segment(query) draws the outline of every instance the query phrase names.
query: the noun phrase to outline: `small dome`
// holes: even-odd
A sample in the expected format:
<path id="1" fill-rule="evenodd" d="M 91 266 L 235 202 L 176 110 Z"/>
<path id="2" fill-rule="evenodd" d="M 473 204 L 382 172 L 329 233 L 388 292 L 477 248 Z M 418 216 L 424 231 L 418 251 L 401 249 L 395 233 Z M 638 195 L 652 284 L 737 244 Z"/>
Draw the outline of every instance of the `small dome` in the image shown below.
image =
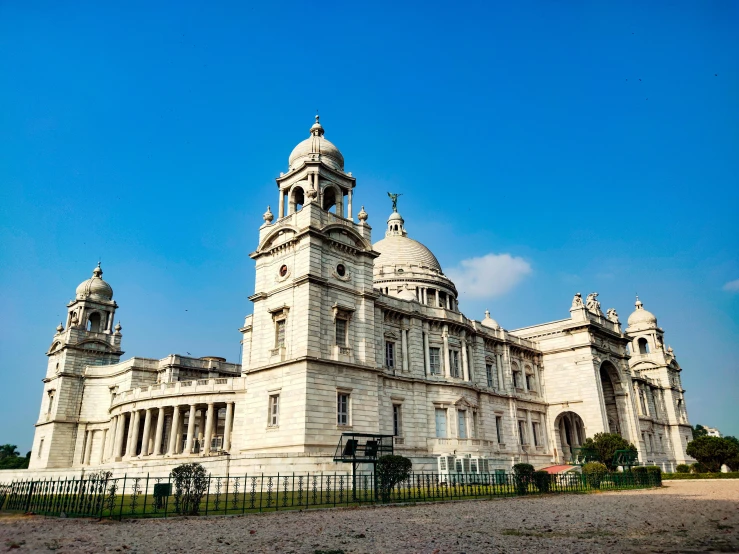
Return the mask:
<path id="1" fill-rule="evenodd" d="M 657 326 L 657 319 L 655 315 L 644 309 L 642 303 L 637 296 L 635 304 L 635 311 L 628 317 L 628 326 L 640 325 Z"/>
<path id="2" fill-rule="evenodd" d="M 412 301 L 416 301 L 417 300 L 416 295 L 414 292 L 406 288 L 407 289 L 403 289 L 398 293 L 398 297 L 404 300 Z"/>
<path id="3" fill-rule="evenodd" d="M 414 265 L 421 267 L 427 267 L 441 273 L 441 267 L 437 259 L 431 251 L 425 246 L 419 242 L 402 235 L 390 235 L 379 241 L 373 245 L 373 249 L 381 254 L 374 260 L 374 267 L 403 265 L 408 266 Z"/>
<path id="4" fill-rule="evenodd" d="M 389 217 L 388 219 L 388 223 L 392 221 L 399 221 L 403 223 L 404 223 L 404 221 L 401 215 L 397 212 L 393 212 Z"/>
<path id="5" fill-rule="evenodd" d="M 100 262 L 98 265 L 93 271 L 93 276 L 79 285 L 76 290 L 76 295 L 78 299 L 83 299 L 88 298 L 108 301 L 112 300 L 113 294 L 113 289 L 107 282 L 102 279 L 103 272 L 100 266 Z"/>
<path id="6" fill-rule="evenodd" d="M 324 130 L 319 121 L 319 116 L 316 116 L 316 121 L 310 130 L 310 136 L 295 147 L 289 157 L 289 166 L 290 170 L 295 169 L 301 161 L 312 160 L 321 160 L 331 167 L 343 171 L 344 169 L 344 157 L 335 145 L 323 137 Z"/>
<path id="7" fill-rule="evenodd" d="M 485 318 L 481 321 L 481 325 L 494 329 L 500 329 L 500 326 L 497 321 L 491 318 L 490 313 L 487 309 L 485 312 Z"/>

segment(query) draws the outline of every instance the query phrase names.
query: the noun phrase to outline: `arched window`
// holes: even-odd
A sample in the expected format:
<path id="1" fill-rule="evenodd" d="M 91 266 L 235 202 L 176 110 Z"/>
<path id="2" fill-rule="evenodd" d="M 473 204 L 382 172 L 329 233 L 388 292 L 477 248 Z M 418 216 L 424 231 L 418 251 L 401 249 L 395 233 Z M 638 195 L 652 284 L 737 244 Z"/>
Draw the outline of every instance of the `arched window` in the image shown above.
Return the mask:
<path id="1" fill-rule="evenodd" d="M 97 312 L 93 312 L 88 318 L 87 326 L 87 330 L 93 332 L 101 332 L 101 315 Z"/>
<path id="2" fill-rule="evenodd" d="M 294 186 L 290 194 L 289 209 L 290 214 L 294 213 L 301 210 L 304 204 L 304 192 L 303 188 L 299 186 Z"/>
<path id="3" fill-rule="evenodd" d="M 322 206 L 324 210 L 331 212 L 343 218 L 343 195 L 337 187 L 333 186 L 328 186 L 324 189 L 323 196 Z"/>
<path id="4" fill-rule="evenodd" d="M 643 338 L 638 339 L 638 343 L 639 353 L 642 354 L 649 354 L 649 347 L 647 339 L 642 337 Z"/>

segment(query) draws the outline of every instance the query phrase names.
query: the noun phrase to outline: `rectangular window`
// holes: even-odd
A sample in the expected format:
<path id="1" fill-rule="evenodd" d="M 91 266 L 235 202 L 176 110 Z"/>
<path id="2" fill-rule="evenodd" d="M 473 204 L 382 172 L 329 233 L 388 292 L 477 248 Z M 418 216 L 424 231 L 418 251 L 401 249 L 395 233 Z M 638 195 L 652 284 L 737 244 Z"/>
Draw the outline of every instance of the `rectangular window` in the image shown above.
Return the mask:
<path id="1" fill-rule="evenodd" d="M 450 350 L 450 354 L 451 374 L 452 377 L 460 377 L 459 366 L 459 351 L 455 350 Z"/>
<path id="2" fill-rule="evenodd" d="M 527 423 L 523 420 L 518 420 L 518 425 L 520 444 L 524 445 L 528 444 L 526 431 L 525 427 Z"/>
<path id="3" fill-rule="evenodd" d="M 269 395 L 269 401 L 268 426 L 279 426 L 279 394 Z"/>
<path id="4" fill-rule="evenodd" d="M 533 433 L 533 437 L 534 445 L 536 446 L 540 446 L 539 433 L 539 423 L 535 422 L 533 424 L 532 422 Z"/>
<path id="5" fill-rule="evenodd" d="M 37 455 L 37 458 L 41 458 L 43 448 L 44 440 L 43 438 L 42 438 L 39 443 L 39 447 Z"/>
<path id="6" fill-rule="evenodd" d="M 435 415 L 436 437 L 439 438 L 447 438 L 447 410 L 442 408 L 435 408 Z"/>
<path id="7" fill-rule="evenodd" d="M 392 369 L 395 367 L 395 343 L 393 342 L 386 341 L 385 346 L 386 344 L 385 353 L 385 362 L 387 368 Z"/>
<path id="8" fill-rule="evenodd" d="M 492 365 L 488 364 L 485 365 L 486 369 L 487 385 L 489 388 L 493 388 L 493 369 Z"/>
<path id="9" fill-rule="evenodd" d="M 337 393 L 337 424 L 340 426 L 345 426 L 349 425 L 349 395 L 345 393 Z"/>
<path id="10" fill-rule="evenodd" d="M 515 388 L 520 389 L 521 387 L 521 379 L 520 372 L 518 371 L 514 371 L 512 375 L 513 375 L 513 379 L 514 385 Z"/>
<path id="11" fill-rule="evenodd" d="M 495 418 L 496 428 L 496 432 L 497 440 L 498 444 L 499 444 L 503 443 L 502 436 L 502 417 L 500 416 L 496 416 Z"/>
<path id="12" fill-rule="evenodd" d="M 336 345 L 343 347 L 347 347 L 347 320 L 339 318 L 336 318 L 336 324 L 335 335 Z"/>
<path id="13" fill-rule="evenodd" d="M 433 347 L 429 349 L 430 373 L 435 375 L 439 375 L 442 373 L 441 368 L 441 361 L 440 348 L 435 348 Z"/>
<path id="14" fill-rule="evenodd" d="M 467 438 L 467 427 L 466 414 L 467 416 L 466 410 L 458 410 L 458 438 L 463 439 Z"/>
<path id="15" fill-rule="evenodd" d="M 393 432 L 394 436 L 402 436 L 401 417 L 401 405 L 395 404 L 393 406 Z"/>
<path id="16" fill-rule="evenodd" d="M 659 436 L 659 440 L 660 452 L 664 452 L 664 448 L 663 435 L 660 434 Z"/>
<path id="17" fill-rule="evenodd" d="M 276 333 L 275 348 L 281 348 L 285 346 L 285 334 L 286 322 L 285 318 L 280 320 L 276 321 Z"/>
<path id="18" fill-rule="evenodd" d="M 48 394 L 48 404 L 47 415 L 50 415 L 52 411 L 53 405 L 54 395 L 54 391 L 50 390 Z"/>

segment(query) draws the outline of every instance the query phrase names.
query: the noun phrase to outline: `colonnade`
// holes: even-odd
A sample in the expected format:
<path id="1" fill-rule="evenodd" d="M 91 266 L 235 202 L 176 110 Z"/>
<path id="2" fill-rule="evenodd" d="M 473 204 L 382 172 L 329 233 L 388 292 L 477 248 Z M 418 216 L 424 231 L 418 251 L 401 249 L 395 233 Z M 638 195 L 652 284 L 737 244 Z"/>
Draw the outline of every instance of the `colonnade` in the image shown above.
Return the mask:
<path id="1" fill-rule="evenodd" d="M 163 406 L 157 408 L 135 409 L 123 412 L 112 418 L 107 436 L 110 440 L 104 440 L 101 461 L 109 460 L 114 461 L 139 457 L 168 455 L 166 456 L 198 454 L 206 456 L 222 451 L 230 451 L 235 402 L 208 402 L 185 405 Z M 225 408 L 225 418 L 222 436 L 218 434 L 219 411 Z M 90 464 L 88 450 L 93 441 L 89 440 L 85 448 L 83 463 Z M 213 444 L 214 437 L 222 438 L 222 443 Z"/>

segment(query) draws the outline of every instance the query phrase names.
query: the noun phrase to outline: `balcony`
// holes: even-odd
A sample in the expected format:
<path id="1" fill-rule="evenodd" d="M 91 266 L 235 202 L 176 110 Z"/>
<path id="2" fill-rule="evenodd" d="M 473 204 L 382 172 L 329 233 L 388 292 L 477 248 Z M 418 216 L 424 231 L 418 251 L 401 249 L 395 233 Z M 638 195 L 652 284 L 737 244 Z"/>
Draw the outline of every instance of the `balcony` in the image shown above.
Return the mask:
<path id="1" fill-rule="evenodd" d="M 244 378 L 238 377 L 232 378 L 205 379 L 168 383 L 164 383 L 143 388 L 138 388 L 120 392 L 113 397 L 112 407 L 132 401 L 137 401 L 170 396 L 209 393 L 225 392 L 239 390 L 243 390 L 245 382 Z"/>

